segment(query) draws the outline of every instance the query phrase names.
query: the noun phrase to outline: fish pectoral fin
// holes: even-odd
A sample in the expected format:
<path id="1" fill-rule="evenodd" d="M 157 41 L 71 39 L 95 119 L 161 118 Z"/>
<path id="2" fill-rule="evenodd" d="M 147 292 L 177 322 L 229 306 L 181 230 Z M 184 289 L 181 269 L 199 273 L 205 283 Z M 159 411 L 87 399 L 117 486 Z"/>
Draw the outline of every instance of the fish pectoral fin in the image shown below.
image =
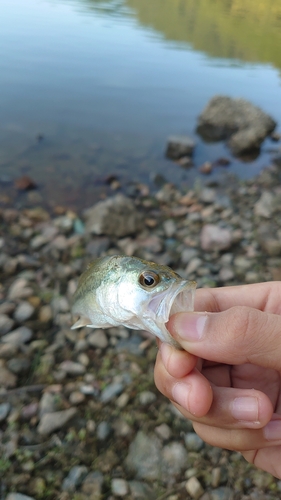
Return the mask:
<path id="1" fill-rule="evenodd" d="M 71 327 L 72 330 L 84 327 L 88 325 L 91 325 L 91 320 L 88 318 L 84 316 L 83 316 L 79 318 Z"/>

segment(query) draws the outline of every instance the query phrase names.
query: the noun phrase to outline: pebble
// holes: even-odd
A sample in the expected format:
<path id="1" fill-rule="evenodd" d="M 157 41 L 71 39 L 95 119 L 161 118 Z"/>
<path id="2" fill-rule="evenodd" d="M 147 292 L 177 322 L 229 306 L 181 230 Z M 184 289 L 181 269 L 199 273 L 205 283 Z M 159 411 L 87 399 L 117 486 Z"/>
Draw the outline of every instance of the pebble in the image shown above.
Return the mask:
<path id="1" fill-rule="evenodd" d="M 172 432 L 170 427 L 167 424 L 163 423 L 164 424 L 161 424 L 155 428 L 155 431 L 160 438 L 164 440 L 166 440 L 170 439 L 171 435 Z"/>
<path id="2" fill-rule="evenodd" d="M 19 493 L 14 493 L 16 492 L 12 493 L 11 493 L 6 496 L 5 500 L 36 500 L 34 499 L 36 498 L 32 497 Z"/>
<path id="3" fill-rule="evenodd" d="M 40 416 L 41 416 L 46 413 L 51 413 L 56 411 L 58 402 L 58 398 L 57 394 L 49 392 L 45 391 L 47 392 L 44 392 L 40 400 L 39 405 L 39 410 Z"/>
<path id="4" fill-rule="evenodd" d="M 155 500 L 155 493 L 149 485 L 143 482 L 141 482 L 136 480 L 132 480 L 128 482 L 131 494 L 132 494 L 133 499 L 140 500 Z"/>
<path id="5" fill-rule="evenodd" d="M 186 271 L 187 276 L 193 273 L 199 269 L 203 264 L 203 260 L 197 257 L 193 257 L 189 262 L 187 266 Z"/>
<path id="6" fill-rule="evenodd" d="M 7 344 L 0 344 L 0 359 L 9 359 L 16 354 L 18 350 L 18 346 L 15 345 L 10 343 L 5 343 Z"/>
<path id="7" fill-rule="evenodd" d="M 108 340 L 106 335 L 104 331 L 100 329 L 99 329 L 94 332 L 89 334 L 87 338 L 88 344 L 96 348 L 100 348 L 103 349 L 107 347 L 108 345 Z"/>
<path id="8" fill-rule="evenodd" d="M 205 251 L 217 251 L 226 250 L 230 248 L 232 243 L 232 237 L 230 229 L 222 228 L 217 225 L 211 224 L 207 224 L 203 226 L 200 236 L 201 248 Z"/>
<path id="9" fill-rule="evenodd" d="M 192 432 L 189 432 L 184 435 L 184 437 L 185 445 L 188 451 L 194 451 L 198 452 L 199 451 L 203 448 L 205 444 L 204 442 L 196 433 Z"/>
<path id="10" fill-rule="evenodd" d="M 10 300 L 14 300 L 26 298 L 32 295 L 33 291 L 30 287 L 26 286 L 28 285 L 28 281 L 22 278 L 18 278 L 14 282 L 10 287 L 8 291 L 8 297 Z"/>
<path id="11" fill-rule="evenodd" d="M 69 360 L 65 360 L 59 365 L 59 369 L 65 372 L 70 375 L 83 375 L 85 372 L 86 371 L 85 366 L 84 366 L 80 363 L 74 362 Z"/>
<path id="12" fill-rule="evenodd" d="M 40 308 L 38 317 L 40 322 L 47 323 L 53 318 L 53 314 L 51 306 L 47 305 L 45 305 Z"/>
<path id="13" fill-rule="evenodd" d="M 185 487 L 187 492 L 191 497 L 192 498 L 196 500 L 200 498 L 203 494 L 204 492 L 203 488 L 198 479 L 194 476 L 187 480 Z M 225 499 L 229 500 L 229 497 L 225 497 Z"/>
<path id="14" fill-rule="evenodd" d="M 83 403 L 85 400 L 85 396 L 82 392 L 78 391 L 73 391 L 69 396 L 69 402 L 73 405 L 77 405 Z"/>
<path id="15" fill-rule="evenodd" d="M 4 335 L 11 331 L 14 325 L 14 320 L 5 314 L 0 314 L 0 336 L 3 335 Z"/>
<path id="16" fill-rule="evenodd" d="M 87 475 L 88 471 L 87 467 L 83 465 L 81 466 L 75 466 L 69 471 L 68 475 L 63 481 L 62 486 L 62 490 L 65 491 L 72 493 L 76 490 L 77 486 L 78 488 Z"/>
<path id="17" fill-rule="evenodd" d="M 0 388 L 1 386 L 5 388 L 7 388 L 6 389 L 15 387 L 17 383 L 17 377 L 6 368 L 1 359 L 0 362 Z"/>
<path id="18" fill-rule="evenodd" d="M 211 500 L 233 500 L 234 498 L 234 493 L 232 489 L 231 488 L 222 486 L 222 487 L 217 488 L 212 490 L 210 493 Z"/>
<path id="19" fill-rule="evenodd" d="M 30 304 L 29 302 L 25 301 L 19 304 L 16 309 L 14 313 L 14 318 L 17 322 L 21 323 L 29 319 L 33 314 L 35 310 L 35 307 Z"/>
<path id="20" fill-rule="evenodd" d="M 102 498 L 102 487 L 104 482 L 104 478 L 102 473 L 100 471 L 96 470 L 96 471 L 91 472 L 87 475 L 83 481 L 81 488 L 83 493 L 90 496 L 90 499 L 93 498 L 93 500 Z"/>
<path id="21" fill-rule="evenodd" d="M 139 395 L 139 399 L 140 405 L 144 406 L 148 405 L 152 403 L 156 400 L 156 394 L 151 391 L 142 391 Z"/>
<path id="22" fill-rule="evenodd" d="M 118 497 L 123 497 L 127 495 L 129 491 L 129 487 L 127 481 L 123 480 L 125 479 L 118 478 L 114 478 L 111 482 L 111 487 L 112 493 Z"/>
<path id="23" fill-rule="evenodd" d="M 37 250 L 48 243 L 49 239 L 45 236 L 40 234 L 33 237 L 30 242 L 30 246 L 33 250 Z"/>
<path id="24" fill-rule="evenodd" d="M 26 420 L 30 420 L 33 416 L 37 415 L 39 409 L 39 405 L 38 402 L 31 402 L 31 403 L 22 407 L 21 412 L 21 417 Z"/>
<path id="25" fill-rule="evenodd" d="M 76 408 L 69 408 L 69 409 L 61 411 L 43 414 L 38 425 L 37 430 L 40 435 L 45 435 L 50 434 L 54 431 L 62 428 L 68 421 L 74 417 L 77 411 Z"/>
<path id="26" fill-rule="evenodd" d="M 130 443 L 129 450 L 126 460 L 126 464 L 129 469 L 134 471 L 138 479 L 156 480 L 161 475 L 161 464 L 159 458 L 161 455 L 162 446 L 160 440 L 155 436 L 151 435 L 147 435 L 141 431 L 139 431 L 134 440 Z"/>
<path id="27" fill-rule="evenodd" d="M 274 210 L 274 194 L 268 191 L 264 191 L 258 201 L 255 203 L 254 208 L 254 212 L 256 216 L 258 216 L 269 219 L 273 214 Z"/>
<path id="28" fill-rule="evenodd" d="M 102 392 L 100 398 L 101 402 L 103 403 L 107 403 L 113 399 L 121 393 L 123 389 L 123 385 L 124 384 L 116 382 L 118 383 L 113 383 L 108 385 Z"/>
<path id="29" fill-rule="evenodd" d="M 175 476 L 181 472 L 181 471 L 187 467 L 187 461 L 188 455 L 186 450 L 182 444 L 178 442 L 172 442 L 163 447 L 161 456 L 162 460 L 161 467 L 163 477 L 171 477 Z"/>
<path id="30" fill-rule="evenodd" d="M 11 409 L 11 404 L 7 402 L 8 403 L 4 403 L 0 404 L 0 422 L 4 421 L 8 415 Z"/>
<path id="31" fill-rule="evenodd" d="M 28 370 L 30 368 L 31 362 L 28 358 L 12 358 L 7 362 L 7 366 L 9 370 L 13 373 L 17 375 Z"/>
<path id="32" fill-rule="evenodd" d="M 12 344 L 19 345 L 27 343 L 32 338 L 33 334 L 32 330 L 26 326 L 22 326 L 18 328 L 7 334 L 3 336 L 2 336 L 1 340 L 2 342 Z"/>
<path id="33" fill-rule="evenodd" d="M 124 437 L 128 436 L 132 433 L 132 429 L 125 419 L 121 418 L 117 420 L 116 420 L 113 425 L 115 433 L 116 436 L 120 436 Z"/>
<path id="34" fill-rule="evenodd" d="M 103 421 L 99 423 L 97 427 L 97 438 L 101 441 L 105 441 L 108 437 L 111 432 L 111 427 L 109 423 L 105 421 Z"/>

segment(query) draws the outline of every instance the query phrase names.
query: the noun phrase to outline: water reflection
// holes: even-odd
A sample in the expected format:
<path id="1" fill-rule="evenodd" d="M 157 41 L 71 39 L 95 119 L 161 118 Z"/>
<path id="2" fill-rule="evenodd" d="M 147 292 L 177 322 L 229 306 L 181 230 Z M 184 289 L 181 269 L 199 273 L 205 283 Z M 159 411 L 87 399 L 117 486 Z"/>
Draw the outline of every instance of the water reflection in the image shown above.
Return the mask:
<path id="1" fill-rule="evenodd" d="M 195 169 L 185 171 L 163 157 L 167 135 L 181 133 L 192 135 L 197 141 L 195 165 L 230 154 L 223 144 L 204 144 L 195 134 L 196 118 L 210 97 L 218 93 L 241 96 L 252 101 L 279 121 L 281 99 L 280 76 L 274 66 L 280 69 L 281 23 L 281 0 L 266 2 L 210 0 L 59 0 L 1 0 L 0 33 L 3 41 L 0 45 L 0 104 L 1 112 L 0 135 L 0 174 L 5 181 L 0 187 L 13 196 L 13 190 L 6 183 L 7 178 L 13 179 L 22 174 L 29 174 L 40 187 L 40 191 L 50 204 L 61 203 L 89 206 L 101 193 L 101 177 L 115 172 L 128 182 L 133 179 L 149 182 L 154 173 L 160 173 L 176 183 L 193 183 L 199 172 Z M 229 170 L 246 177 L 251 176 L 268 163 L 270 156 L 264 153 L 269 144 L 264 144 L 263 153 L 257 161 L 244 166 L 234 159 Z M 38 133 L 45 138 L 37 142 Z"/>
<path id="2" fill-rule="evenodd" d="M 125 0 L 125 4 L 133 11 L 140 24 L 153 29 L 162 34 L 168 40 L 179 42 L 186 42 L 192 45 L 193 49 L 202 51 L 213 57 L 219 57 L 244 61 L 270 63 L 281 69 L 281 0 L 275 0 L 178 0 L 129 0 Z M 124 9 L 123 1 L 85 0 L 86 5 L 114 15 L 130 11 Z"/>

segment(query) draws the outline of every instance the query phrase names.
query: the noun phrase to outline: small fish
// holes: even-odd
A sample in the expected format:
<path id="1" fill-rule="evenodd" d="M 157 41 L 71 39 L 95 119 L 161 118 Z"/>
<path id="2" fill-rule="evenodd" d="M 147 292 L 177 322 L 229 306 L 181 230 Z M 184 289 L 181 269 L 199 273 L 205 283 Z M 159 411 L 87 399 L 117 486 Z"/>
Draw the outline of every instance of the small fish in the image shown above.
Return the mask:
<path id="1" fill-rule="evenodd" d="M 81 276 L 74 296 L 72 311 L 74 315 L 79 315 L 80 319 L 74 323 L 71 329 L 75 329 L 86 326 L 94 328 L 104 328 L 123 325 L 129 328 L 147 330 L 162 340 L 180 348 L 179 344 L 172 338 L 165 325 L 171 315 L 177 312 L 193 310 L 196 282 L 184 280 L 169 267 L 150 262 L 134 257 L 116 255 L 95 259 Z"/>

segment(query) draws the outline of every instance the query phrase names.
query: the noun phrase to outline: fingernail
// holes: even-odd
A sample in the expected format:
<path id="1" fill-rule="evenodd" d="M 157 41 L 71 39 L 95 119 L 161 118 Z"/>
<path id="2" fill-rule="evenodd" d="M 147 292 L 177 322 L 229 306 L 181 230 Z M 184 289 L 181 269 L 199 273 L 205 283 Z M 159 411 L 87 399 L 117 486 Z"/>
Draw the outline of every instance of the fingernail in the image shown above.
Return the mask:
<path id="1" fill-rule="evenodd" d="M 171 349 L 172 349 L 170 345 L 165 342 L 163 342 L 160 347 L 160 350 L 163 363 L 165 367 L 167 367 L 169 359 L 171 355 Z"/>
<path id="2" fill-rule="evenodd" d="M 232 404 L 231 411 L 233 417 L 238 420 L 243 421 L 247 421 L 258 422 L 259 413 L 258 400 L 254 397 L 246 396 L 244 397 L 239 397 L 234 399 Z"/>
<path id="3" fill-rule="evenodd" d="M 202 315 L 186 313 L 187 314 L 183 313 L 178 316 L 174 323 L 174 328 L 177 333 L 183 340 L 192 341 L 197 341 L 201 339 L 203 335 L 205 324 L 207 320 L 207 315 Z"/>
<path id="4" fill-rule="evenodd" d="M 177 383 L 176 383 L 172 389 L 172 394 L 173 400 L 181 406 L 188 410 L 189 410 L 189 402 L 188 402 L 190 391 L 191 388 L 189 384 L 179 382 Z"/>
<path id="5" fill-rule="evenodd" d="M 279 420 L 273 420 L 275 421 L 270 421 L 264 428 L 263 430 L 265 439 L 270 440 L 281 440 L 281 421 Z"/>

